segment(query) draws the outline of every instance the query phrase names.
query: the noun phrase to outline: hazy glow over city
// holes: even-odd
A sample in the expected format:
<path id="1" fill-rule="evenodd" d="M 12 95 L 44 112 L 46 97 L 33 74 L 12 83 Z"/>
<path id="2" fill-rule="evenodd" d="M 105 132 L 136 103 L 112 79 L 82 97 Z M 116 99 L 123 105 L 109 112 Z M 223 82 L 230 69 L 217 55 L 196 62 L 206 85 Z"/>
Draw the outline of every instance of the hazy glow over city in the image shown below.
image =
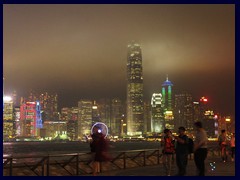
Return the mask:
<path id="1" fill-rule="evenodd" d="M 218 112 L 228 115 L 234 116 L 235 112 L 235 5 L 220 5 L 216 4 L 198 5 L 166 5 L 162 4 L 156 5 L 109 5 L 105 4 L 95 5 L 80 4 L 74 5 L 51 5 L 3 4 L 3 62 L 4 92 L 7 96 L 15 89 L 20 97 L 28 95 L 30 89 L 42 92 L 46 91 L 58 93 L 60 107 L 77 106 L 77 101 L 82 98 L 121 97 L 126 99 L 126 82 L 127 46 L 133 39 L 140 44 L 142 50 L 144 93 L 144 99 L 151 100 L 152 93 L 161 93 L 161 85 L 166 79 L 166 73 L 173 84 L 174 91 L 187 91 L 193 95 L 193 100 L 198 101 L 203 95 L 207 98 L 210 105 Z"/>

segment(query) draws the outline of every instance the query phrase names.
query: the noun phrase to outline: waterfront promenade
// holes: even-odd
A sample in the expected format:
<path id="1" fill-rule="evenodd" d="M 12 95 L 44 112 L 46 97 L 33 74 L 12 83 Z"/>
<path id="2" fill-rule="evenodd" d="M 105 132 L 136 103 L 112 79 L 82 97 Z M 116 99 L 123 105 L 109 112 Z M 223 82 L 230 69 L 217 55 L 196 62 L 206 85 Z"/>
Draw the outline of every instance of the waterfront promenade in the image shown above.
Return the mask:
<path id="1" fill-rule="evenodd" d="M 14 153 L 17 148 L 20 152 L 20 154 L 6 155 L 4 157 L 4 176 L 91 176 L 92 169 L 91 168 L 91 154 L 85 152 L 71 153 L 63 153 L 59 147 L 62 147 L 64 150 L 75 151 L 79 148 L 89 150 L 89 144 L 85 143 L 69 143 L 51 144 L 21 143 L 19 144 L 6 144 L 5 151 L 10 150 Z M 107 165 L 103 163 L 102 171 L 98 176 L 165 176 L 162 160 L 161 149 L 147 149 L 150 147 L 157 147 L 159 143 L 152 143 L 144 142 L 134 143 L 114 143 L 113 150 L 119 149 L 122 151 L 112 151 L 110 152 L 113 159 Z M 218 147 L 213 143 L 209 149 L 208 157 L 206 161 L 206 176 L 235 176 L 235 162 L 227 162 L 225 163 L 221 162 L 220 153 Z M 21 155 L 22 146 L 26 147 L 27 144 L 28 149 L 33 151 L 39 147 L 47 149 L 49 153 L 41 151 L 43 153 L 29 153 L 25 155 Z M 189 159 L 187 169 L 187 176 L 196 176 L 196 168 L 193 159 Z M 176 164 L 174 160 L 171 175 L 175 175 L 177 172 Z M 210 165 L 211 162 L 215 162 L 216 169 L 212 171 Z M 58 153 L 53 150 L 58 149 Z M 130 148 L 136 150 L 129 150 Z"/>
<path id="2" fill-rule="evenodd" d="M 137 167 L 128 169 L 124 169 L 100 173 L 99 176 L 166 176 L 164 172 L 163 165 L 161 162 L 159 165 L 148 166 L 142 167 Z M 220 158 L 219 157 L 216 157 L 212 158 L 208 158 L 206 161 L 206 176 L 235 176 L 235 162 L 233 162 L 229 161 L 225 163 L 221 162 Z M 194 162 L 192 159 L 188 161 L 187 172 L 186 176 L 196 176 L 196 168 Z M 177 168 L 174 161 L 173 167 L 171 176 L 172 175 L 173 177 L 177 172 Z M 211 163 L 215 161 L 215 170 L 211 170 L 210 162 Z"/>
<path id="3" fill-rule="evenodd" d="M 124 169 L 113 169 L 114 165 L 110 163 L 103 163 L 102 166 L 103 171 L 97 175 L 102 176 L 166 176 L 161 159 L 159 164 L 155 164 L 143 166 L 134 166 Z M 228 161 L 224 163 L 221 160 L 219 156 L 211 157 L 211 156 L 206 159 L 206 176 L 235 176 L 235 162 Z M 49 175 L 52 176 L 92 176 L 90 168 L 87 173 L 76 173 L 76 169 L 72 171 L 73 173 L 66 173 L 71 171 L 68 167 L 60 163 L 56 166 L 52 165 L 49 170 Z M 19 168 L 13 170 L 13 175 L 16 176 L 41 176 L 41 173 L 36 173 L 38 174 L 33 173 L 35 168 L 36 169 L 38 165 L 34 166 L 26 166 L 22 168 L 18 169 Z M 196 176 L 196 169 L 193 158 L 188 160 L 187 172 L 186 176 Z M 173 162 L 171 175 L 174 176 L 177 172 L 176 162 L 174 160 Z M 9 175 L 9 170 L 5 169 L 4 177 Z M 209 165 L 215 162 L 215 168 Z M 42 175 L 47 176 L 45 169 Z M 126 164 L 128 166 L 133 163 L 130 162 Z M 46 168 L 45 164 L 42 168 Z M 41 172 L 41 170 L 38 169 L 38 172 Z M 42 162 L 44 161 L 39 161 Z"/>

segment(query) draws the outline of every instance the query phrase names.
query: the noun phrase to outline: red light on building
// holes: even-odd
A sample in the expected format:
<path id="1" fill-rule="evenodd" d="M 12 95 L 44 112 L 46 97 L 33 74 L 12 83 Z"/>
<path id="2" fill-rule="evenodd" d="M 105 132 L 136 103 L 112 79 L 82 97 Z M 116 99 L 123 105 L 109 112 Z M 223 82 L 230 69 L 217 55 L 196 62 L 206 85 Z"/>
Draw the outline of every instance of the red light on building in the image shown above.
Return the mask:
<path id="1" fill-rule="evenodd" d="M 201 101 L 206 102 L 209 100 L 207 98 L 203 97 L 199 100 Z"/>
<path id="2" fill-rule="evenodd" d="M 37 103 L 35 102 L 26 102 L 27 105 L 31 105 L 31 104 L 35 105 Z"/>

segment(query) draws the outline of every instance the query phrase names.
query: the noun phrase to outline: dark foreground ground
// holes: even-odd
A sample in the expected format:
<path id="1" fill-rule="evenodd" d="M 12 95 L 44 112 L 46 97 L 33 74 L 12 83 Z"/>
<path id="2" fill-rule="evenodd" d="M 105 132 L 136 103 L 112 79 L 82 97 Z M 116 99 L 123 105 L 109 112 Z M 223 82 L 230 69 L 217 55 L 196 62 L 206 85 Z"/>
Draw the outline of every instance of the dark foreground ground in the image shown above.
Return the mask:
<path id="1" fill-rule="evenodd" d="M 141 167 L 137 167 L 129 169 L 106 172 L 100 173 L 99 176 L 166 176 L 165 172 L 164 171 L 162 163 L 159 165 Z M 221 161 L 219 157 L 216 157 L 212 158 L 208 158 L 206 161 L 206 176 L 235 176 L 235 162 L 233 162 L 229 161 L 224 163 L 222 162 Z M 187 175 L 185 176 L 196 176 L 196 168 L 193 160 L 189 160 L 188 162 L 187 171 Z M 172 173 L 171 175 L 174 176 L 177 172 L 177 168 L 175 164 L 173 164 Z M 215 170 L 210 170 L 212 169 L 210 163 L 213 164 L 211 163 L 215 162 Z"/>

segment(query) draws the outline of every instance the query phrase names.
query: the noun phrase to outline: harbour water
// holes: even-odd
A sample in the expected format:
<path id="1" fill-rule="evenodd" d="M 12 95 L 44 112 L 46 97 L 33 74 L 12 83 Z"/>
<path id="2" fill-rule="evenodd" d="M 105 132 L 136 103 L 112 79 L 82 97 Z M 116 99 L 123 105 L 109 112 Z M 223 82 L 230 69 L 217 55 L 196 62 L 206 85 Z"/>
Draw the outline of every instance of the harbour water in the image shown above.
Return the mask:
<path id="1" fill-rule="evenodd" d="M 70 141 L 68 142 L 4 142 L 3 145 L 3 156 L 16 155 L 35 155 L 62 153 L 79 153 L 90 152 L 90 150 L 89 143 L 85 142 L 75 141 Z M 133 142 L 109 142 L 110 147 L 110 151 L 124 151 L 131 150 L 150 149 L 155 149 L 160 148 L 160 142 L 156 141 L 151 142 L 145 141 L 135 141 Z"/>

